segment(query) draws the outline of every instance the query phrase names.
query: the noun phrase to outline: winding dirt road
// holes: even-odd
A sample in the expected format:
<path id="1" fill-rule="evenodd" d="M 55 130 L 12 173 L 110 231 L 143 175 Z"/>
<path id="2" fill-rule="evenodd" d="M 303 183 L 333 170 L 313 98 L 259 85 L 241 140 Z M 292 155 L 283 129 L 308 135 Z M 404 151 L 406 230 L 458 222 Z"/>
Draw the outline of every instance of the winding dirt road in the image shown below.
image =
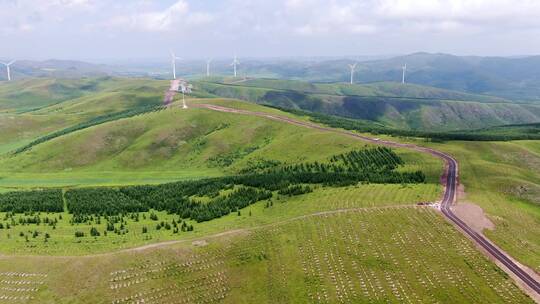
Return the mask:
<path id="1" fill-rule="evenodd" d="M 262 117 L 291 124 L 319 130 L 341 134 L 360 140 L 373 143 L 392 147 L 405 148 L 433 155 L 441 159 L 445 162 L 445 171 L 443 175 L 443 185 L 445 188 L 444 196 L 441 202 L 441 211 L 446 218 L 458 227 L 467 236 L 483 249 L 494 259 L 504 266 L 506 271 L 510 271 L 513 275 L 538 296 L 540 296 L 540 283 L 512 260 L 510 256 L 496 247 L 484 236 L 474 230 L 458 217 L 453 212 L 450 207 L 455 204 L 457 199 L 458 177 L 458 163 L 454 158 L 447 154 L 430 148 L 422 147 L 410 144 L 405 144 L 371 138 L 348 131 L 329 128 L 303 121 L 296 120 L 289 117 L 260 112 L 229 108 L 221 106 L 208 104 L 196 104 L 191 107 L 203 108 L 215 111 L 248 115 Z"/>

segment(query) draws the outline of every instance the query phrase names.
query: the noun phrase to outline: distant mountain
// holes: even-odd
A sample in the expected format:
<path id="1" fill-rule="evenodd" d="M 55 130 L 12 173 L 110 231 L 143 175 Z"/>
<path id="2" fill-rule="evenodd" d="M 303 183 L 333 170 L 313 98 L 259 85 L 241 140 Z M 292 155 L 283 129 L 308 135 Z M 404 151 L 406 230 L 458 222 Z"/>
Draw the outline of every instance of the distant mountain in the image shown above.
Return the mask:
<path id="1" fill-rule="evenodd" d="M 375 61 L 363 64 L 364 73 L 360 72 L 359 79 L 366 81 L 371 81 L 399 77 L 400 73 L 399 66 L 407 63 L 408 69 L 407 78 L 408 82 L 473 93 L 494 95 L 506 98 L 520 100 L 540 100 L 540 56 L 513 58 L 491 57 L 462 57 L 444 54 L 417 53 L 410 55 L 385 60 Z"/>
<path id="2" fill-rule="evenodd" d="M 15 63 L 12 68 L 12 75 L 14 80 L 35 77 L 60 78 L 70 78 L 93 77 L 112 75 L 115 73 L 115 69 L 111 66 L 89 63 L 80 61 L 60 60 L 32 61 L 26 60 L 22 60 Z M 0 80 L 6 80 L 6 76 L 4 72 L 0 70 Z"/>
<path id="3" fill-rule="evenodd" d="M 402 75 L 402 66 L 407 63 L 407 73 L 406 78 L 408 83 L 476 94 L 491 95 L 522 102 L 540 102 L 540 56 L 520 57 L 513 58 L 497 57 L 456 56 L 445 54 L 416 53 L 414 54 L 384 59 L 365 61 L 355 59 L 309 60 L 276 59 L 267 61 L 263 60 L 242 60 L 238 71 L 242 77 L 272 78 L 281 79 L 300 80 L 312 82 L 348 82 L 350 78 L 348 64 L 359 60 L 355 78 L 358 83 L 388 82 L 400 82 Z M 179 73 L 191 77 L 203 76 L 205 69 L 205 62 L 183 62 L 178 65 Z M 212 70 L 215 75 L 231 75 L 231 68 L 228 61 L 217 61 L 213 63 Z"/>
<path id="4" fill-rule="evenodd" d="M 348 63 L 359 62 L 355 77 L 356 81 L 360 83 L 401 82 L 402 66 L 407 63 L 407 74 L 406 78 L 408 83 L 469 93 L 496 96 L 521 103 L 540 102 L 540 56 L 518 57 L 492 57 L 458 56 L 443 54 L 416 53 L 410 55 L 378 59 L 355 57 L 332 59 L 315 58 L 255 59 L 240 59 L 239 73 L 240 77 L 272 78 L 278 79 L 299 80 L 311 82 L 348 82 L 350 78 Z M 121 76 L 150 77 L 160 79 L 167 79 L 171 77 L 169 59 L 164 57 L 162 62 L 157 61 L 146 63 L 126 63 L 115 65 L 94 64 L 76 61 L 50 60 L 41 62 L 31 61 L 19 61 L 12 68 L 14 78 L 39 77 L 51 77 L 66 78 L 108 76 Z M 177 65 L 177 74 L 192 79 L 206 77 L 206 62 L 202 60 L 194 61 L 179 61 Z M 213 62 L 211 66 L 211 75 L 224 76 L 233 74 L 229 59 L 220 59 Z M 0 80 L 6 79 L 5 73 L 0 68 Z"/>
<path id="5" fill-rule="evenodd" d="M 377 122 L 393 128 L 426 131 L 448 131 L 483 128 L 493 126 L 509 124 L 534 123 L 540 121 L 540 104 L 523 104 L 506 101 L 500 98 L 459 92 L 418 85 L 386 82 L 362 85 L 336 84 L 264 79 L 250 79 L 243 81 L 234 81 L 213 79 L 213 81 L 195 81 L 195 91 L 201 94 L 205 92 L 212 96 L 240 99 L 262 104 L 268 104 L 289 109 L 299 109 L 314 112 Z"/>

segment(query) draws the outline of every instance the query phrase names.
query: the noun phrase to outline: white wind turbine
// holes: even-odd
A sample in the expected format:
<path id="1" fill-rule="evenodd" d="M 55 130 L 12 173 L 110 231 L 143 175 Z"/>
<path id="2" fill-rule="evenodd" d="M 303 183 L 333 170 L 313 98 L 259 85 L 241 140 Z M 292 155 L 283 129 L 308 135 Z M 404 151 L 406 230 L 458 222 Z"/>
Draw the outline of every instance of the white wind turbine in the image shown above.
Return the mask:
<path id="1" fill-rule="evenodd" d="M 403 67 L 402 65 L 402 84 L 405 84 L 406 79 L 406 75 L 407 65 L 406 63 Z"/>
<path id="2" fill-rule="evenodd" d="M 206 64 L 206 76 L 209 77 L 210 77 L 210 66 L 213 60 L 214 59 L 209 58 L 211 59 L 207 59 Z"/>
<path id="3" fill-rule="evenodd" d="M 353 63 L 355 64 L 349 64 L 350 72 L 350 84 L 354 84 L 354 77 L 357 66 L 358 63 Z"/>
<path id="4" fill-rule="evenodd" d="M 237 65 L 241 64 L 240 63 L 238 60 L 236 55 L 235 54 L 233 62 L 231 63 L 231 66 L 235 67 L 234 68 L 234 76 L 236 79 L 237 75 Z"/>
<path id="5" fill-rule="evenodd" d="M 176 61 L 179 60 L 183 59 L 175 55 L 175 54 L 172 50 L 170 51 L 172 64 L 173 72 L 173 79 L 176 79 Z"/>
<path id="6" fill-rule="evenodd" d="M 6 67 L 7 75 L 8 82 L 9 81 L 11 81 L 11 72 L 10 67 L 14 62 L 15 64 L 16 60 L 13 60 L 7 63 L 1 62 L 0 63 L 2 64 Z"/>

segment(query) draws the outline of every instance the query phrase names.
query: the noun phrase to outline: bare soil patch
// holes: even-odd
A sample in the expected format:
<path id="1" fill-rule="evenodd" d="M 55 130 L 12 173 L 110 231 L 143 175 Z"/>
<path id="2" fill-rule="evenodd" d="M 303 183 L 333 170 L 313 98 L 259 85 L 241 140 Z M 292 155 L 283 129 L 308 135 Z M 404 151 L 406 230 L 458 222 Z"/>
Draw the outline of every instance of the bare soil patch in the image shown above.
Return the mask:
<path id="1" fill-rule="evenodd" d="M 495 226 L 491 220 L 487 218 L 482 208 L 474 204 L 470 203 L 460 203 L 452 207 L 452 211 L 462 220 L 469 226 L 477 232 L 481 233 L 485 229 L 494 230 Z"/>

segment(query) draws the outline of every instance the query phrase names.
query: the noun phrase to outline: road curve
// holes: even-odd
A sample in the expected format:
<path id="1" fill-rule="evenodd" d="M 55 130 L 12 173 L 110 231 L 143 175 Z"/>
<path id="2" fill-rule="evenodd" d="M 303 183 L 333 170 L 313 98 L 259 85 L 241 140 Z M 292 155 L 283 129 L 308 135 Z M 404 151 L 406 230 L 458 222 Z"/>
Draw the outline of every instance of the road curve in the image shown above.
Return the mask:
<path id="1" fill-rule="evenodd" d="M 461 231 L 472 239 L 475 243 L 486 251 L 495 259 L 503 265 L 528 287 L 540 296 L 540 283 L 514 262 L 508 255 L 497 248 L 482 235 L 476 232 L 456 215 L 453 212 L 450 207 L 455 204 L 457 199 L 458 175 L 458 163 L 454 158 L 447 154 L 430 148 L 422 147 L 411 144 L 406 144 L 376 139 L 360 135 L 353 132 L 325 127 L 312 123 L 293 119 L 288 117 L 262 112 L 258 112 L 231 108 L 209 104 L 196 104 L 191 106 L 222 112 L 242 114 L 267 118 L 309 128 L 337 133 L 349 136 L 360 140 L 382 145 L 394 147 L 411 149 L 436 156 L 445 162 L 444 183 L 445 190 L 441 205 L 441 211 L 446 218 L 459 227 Z"/>

